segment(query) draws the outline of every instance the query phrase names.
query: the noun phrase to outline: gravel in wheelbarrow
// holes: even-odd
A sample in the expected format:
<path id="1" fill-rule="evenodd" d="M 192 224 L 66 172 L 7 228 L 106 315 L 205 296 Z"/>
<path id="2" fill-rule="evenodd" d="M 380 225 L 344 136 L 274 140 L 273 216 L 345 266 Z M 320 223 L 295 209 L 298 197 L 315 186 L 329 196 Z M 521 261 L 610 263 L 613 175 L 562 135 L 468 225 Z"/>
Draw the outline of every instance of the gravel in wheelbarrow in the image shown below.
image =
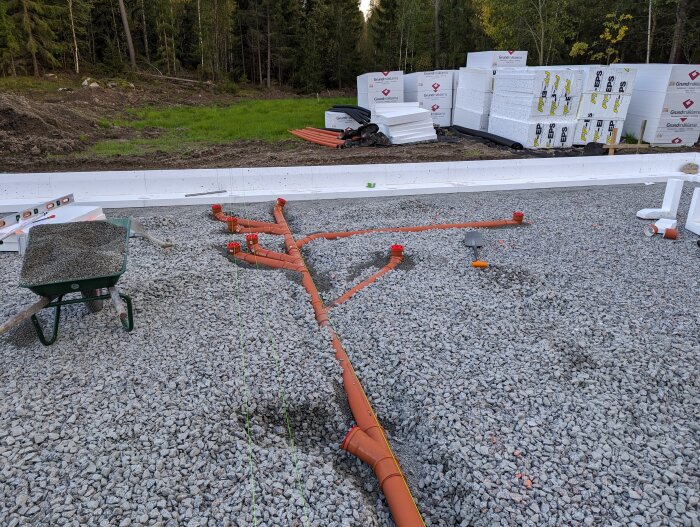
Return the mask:
<path id="1" fill-rule="evenodd" d="M 52 283 L 84 280 L 92 278 L 118 274 L 122 272 L 128 247 L 127 227 L 104 221 L 92 221 L 50 225 L 39 225 L 32 228 L 20 275 L 22 285 L 29 287 Z"/>

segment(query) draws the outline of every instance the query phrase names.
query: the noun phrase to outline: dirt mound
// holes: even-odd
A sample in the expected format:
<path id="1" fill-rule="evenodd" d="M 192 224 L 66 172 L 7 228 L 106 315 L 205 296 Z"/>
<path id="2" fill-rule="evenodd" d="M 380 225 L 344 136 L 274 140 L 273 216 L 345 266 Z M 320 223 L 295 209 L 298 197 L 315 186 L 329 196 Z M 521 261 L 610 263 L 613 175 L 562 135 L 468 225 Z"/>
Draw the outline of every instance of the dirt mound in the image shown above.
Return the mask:
<path id="1" fill-rule="evenodd" d="M 37 155 L 47 153 L 56 154 L 75 151 L 82 148 L 89 135 L 96 127 L 93 116 L 86 116 L 61 103 L 41 102 L 32 100 L 20 95 L 10 94 L 0 94 L 0 153 Z"/>

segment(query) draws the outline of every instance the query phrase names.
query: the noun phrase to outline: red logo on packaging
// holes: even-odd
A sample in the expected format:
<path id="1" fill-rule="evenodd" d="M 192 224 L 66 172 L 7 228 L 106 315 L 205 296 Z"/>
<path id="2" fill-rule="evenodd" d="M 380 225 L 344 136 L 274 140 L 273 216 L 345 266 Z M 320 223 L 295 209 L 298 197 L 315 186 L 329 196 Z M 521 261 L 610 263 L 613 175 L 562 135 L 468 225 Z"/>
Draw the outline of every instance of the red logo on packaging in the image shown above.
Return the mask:
<path id="1" fill-rule="evenodd" d="M 434 113 L 435 112 L 441 107 L 439 105 L 435 104 L 433 105 L 432 105 L 431 109 Z"/>
<path id="2" fill-rule="evenodd" d="M 436 92 L 437 92 L 441 85 L 438 83 L 434 83 L 433 82 L 432 87 L 435 93 Z"/>
<path id="3" fill-rule="evenodd" d="M 391 72 L 389 71 L 383 71 L 381 72 L 386 78 Z"/>
<path id="4" fill-rule="evenodd" d="M 694 103 L 694 101 L 690 99 L 688 99 L 682 103 L 685 108 L 687 109 L 691 107 Z"/>
<path id="5" fill-rule="evenodd" d="M 682 122 L 684 122 L 688 119 L 686 118 L 680 118 L 681 123 Z"/>
<path id="6" fill-rule="evenodd" d="M 514 52 L 514 50 L 508 50 L 508 52 L 511 56 Z"/>
<path id="7" fill-rule="evenodd" d="M 676 138 L 671 141 L 674 144 L 678 144 L 682 143 L 682 139 L 680 138 Z"/>
<path id="8" fill-rule="evenodd" d="M 384 89 L 382 92 L 382 93 L 385 97 L 389 95 L 391 92 L 392 91 L 388 89 Z"/>
<path id="9" fill-rule="evenodd" d="M 699 77 L 700 76 L 700 72 L 696 71 L 698 70 L 694 70 L 690 72 L 689 71 L 689 76 L 693 81 Z"/>

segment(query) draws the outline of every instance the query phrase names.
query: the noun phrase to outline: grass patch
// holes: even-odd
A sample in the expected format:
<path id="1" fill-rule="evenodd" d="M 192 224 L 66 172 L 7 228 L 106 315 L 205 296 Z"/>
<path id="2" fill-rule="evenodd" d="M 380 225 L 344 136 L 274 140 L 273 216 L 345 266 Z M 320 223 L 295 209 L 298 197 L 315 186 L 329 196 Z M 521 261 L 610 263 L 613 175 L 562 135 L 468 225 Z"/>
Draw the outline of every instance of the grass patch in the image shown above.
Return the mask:
<path id="1" fill-rule="evenodd" d="M 0 91 L 10 91 L 14 92 L 29 91 L 34 91 L 49 92 L 56 91 L 61 87 L 66 87 L 75 88 L 76 84 L 72 81 L 67 79 L 60 79 L 42 78 L 19 76 L 21 77 L 0 77 Z"/>
<path id="2" fill-rule="evenodd" d="M 107 156 L 118 155 L 130 155 L 158 150 L 167 151 L 180 150 L 187 146 L 221 144 L 237 140 L 259 140 L 274 142 L 292 138 L 288 130 L 310 126 L 324 127 L 324 111 L 334 104 L 354 104 L 354 99 L 346 98 L 327 99 L 294 99 L 244 100 L 228 106 L 216 107 L 180 107 L 133 109 L 128 111 L 129 119 L 115 121 L 114 125 L 142 130 L 149 128 L 158 128 L 164 131 L 159 136 L 147 139 L 111 140 L 95 144 L 88 153 Z"/>

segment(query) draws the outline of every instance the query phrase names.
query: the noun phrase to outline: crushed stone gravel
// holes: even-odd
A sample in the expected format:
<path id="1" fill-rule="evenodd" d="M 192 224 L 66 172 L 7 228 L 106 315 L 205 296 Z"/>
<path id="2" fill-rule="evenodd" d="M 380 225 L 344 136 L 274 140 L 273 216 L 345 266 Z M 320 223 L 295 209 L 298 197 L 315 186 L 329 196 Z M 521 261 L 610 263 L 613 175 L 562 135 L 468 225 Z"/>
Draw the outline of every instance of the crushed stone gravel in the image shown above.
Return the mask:
<path id="1" fill-rule="evenodd" d="M 29 239 L 20 274 L 21 282 L 29 286 L 107 276 L 117 274 L 122 268 L 128 245 L 126 228 L 106 221 L 80 222 L 64 224 L 55 224 L 37 225 L 31 229 Z"/>
<path id="2" fill-rule="evenodd" d="M 473 269 L 462 231 L 376 234 L 332 241 L 316 240 L 302 249 L 328 302 L 387 263 L 389 245 L 401 242 L 406 247 L 407 262 L 329 313 L 401 463 L 428 526 L 546 525 L 699 526 L 700 476 L 700 320 L 697 315 L 700 252 L 692 235 L 684 230 L 677 241 L 645 237 L 635 211 L 661 202 L 663 185 L 614 187 L 288 203 L 285 213 L 297 237 L 319 231 L 505 218 L 522 209 L 532 226 L 482 231 L 486 242 L 479 256 L 491 264 L 485 271 Z M 137 215 L 154 235 L 179 243 L 166 252 L 142 240 L 131 240 L 129 267 L 120 284 L 134 299 L 136 328 L 124 334 L 109 309 L 89 315 L 83 306 L 69 307 L 57 345 L 44 349 L 24 327 L 0 338 L 0 525 L 202 525 L 389 526 L 393 524 L 370 469 L 338 449 L 352 422 L 328 339 L 318 328 L 305 291 L 289 273 L 233 265 L 219 251 L 232 237 L 200 207 L 114 211 L 117 216 Z M 1 319 L 33 300 L 31 293 L 16 287 L 20 263 L 15 255 L 0 254 Z M 269 221 L 270 203 L 230 207 L 237 215 Z M 280 250 L 281 238 L 262 235 L 263 247 Z M 687 210 L 691 192 L 686 188 L 679 210 Z"/>

